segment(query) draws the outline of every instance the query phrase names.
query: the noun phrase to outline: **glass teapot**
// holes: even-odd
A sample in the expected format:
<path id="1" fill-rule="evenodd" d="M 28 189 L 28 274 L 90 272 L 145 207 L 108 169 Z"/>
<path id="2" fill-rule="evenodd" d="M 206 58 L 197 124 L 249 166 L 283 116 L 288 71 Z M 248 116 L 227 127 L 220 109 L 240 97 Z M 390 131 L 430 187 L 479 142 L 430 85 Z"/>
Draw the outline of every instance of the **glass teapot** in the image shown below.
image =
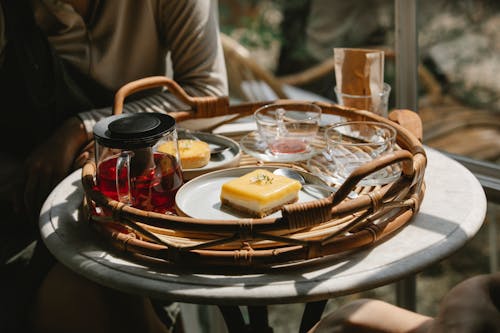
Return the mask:
<path id="1" fill-rule="evenodd" d="M 136 113 L 115 115 L 101 120 L 93 128 L 96 144 L 95 155 L 97 164 L 96 181 L 98 189 L 105 195 L 111 198 L 140 209 L 162 213 L 173 211 L 175 203 L 175 195 L 183 182 L 182 174 L 177 147 L 177 135 L 174 118 L 165 114 L 157 113 Z M 173 155 L 158 151 L 158 147 L 165 144 L 172 145 Z"/>

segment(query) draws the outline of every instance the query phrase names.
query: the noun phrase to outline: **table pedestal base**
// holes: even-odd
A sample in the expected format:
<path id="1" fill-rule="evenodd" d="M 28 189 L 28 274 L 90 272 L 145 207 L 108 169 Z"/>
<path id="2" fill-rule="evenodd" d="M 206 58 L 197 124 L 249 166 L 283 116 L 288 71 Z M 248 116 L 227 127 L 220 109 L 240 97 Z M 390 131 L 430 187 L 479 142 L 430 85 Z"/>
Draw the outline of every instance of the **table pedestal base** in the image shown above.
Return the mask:
<path id="1" fill-rule="evenodd" d="M 411 275 L 397 282 L 396 283 L 396 304 L 399 306 L 411 311 L 416 311 L 416 275 Z"/>
<path id="2" fill-rule="evenodd" d="M 248 306 L 249 324 L 245 322 L 244 318 L 239 306 L 226 306 L 218 305 L 219 308 L 223 316 L 229 333 L 235 333 L 239 332 L 248 333 L 273 333 L 273 328 L 269 326 L 268 317 L 268 311 L 266 306 Z M 299 332 L 304 333 L 310 330 L 320 319 L 326 305 L 327 301 L 312 302 L 306 303 L 301 322 Z"/>

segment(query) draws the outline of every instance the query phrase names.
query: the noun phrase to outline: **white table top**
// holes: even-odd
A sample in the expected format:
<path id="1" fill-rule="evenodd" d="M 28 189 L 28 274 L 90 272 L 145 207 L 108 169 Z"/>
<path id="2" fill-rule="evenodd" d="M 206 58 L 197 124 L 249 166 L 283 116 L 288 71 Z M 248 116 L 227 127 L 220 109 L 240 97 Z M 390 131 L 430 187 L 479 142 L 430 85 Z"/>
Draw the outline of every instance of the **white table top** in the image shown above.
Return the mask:
<path id="1" fill-rule="evenodd" d="M 459 163 L 432 149 L 426 148 L 428 155 L 428 164 L 425 177 L 427 188 L 420 211 L 413 221 L 387 240 L 374 247 L 348 255 L 324 258 L 314 265 L 306 265 L 274 269 L 266 273 L 244 274 L 218 274 L 214 272 L 197 274 L 168 267 L 147 267 L 144 262 L 111 248 L 84 222 L 78 218 L 83 193 L 80 181 L 80 171 L 74 172 L 56 187 L 43 206 L 40 219 L 40 225 L 42 237 L 49 249 L 58 260 L 75 271 L 100 284 L 126 292 L 140 294 L 151 297 L 198 304 L 251 305 L 309 302 L 357 292 L 390 283 L 416 272 L 448 256 L 473 237 L 481 226 L 486 212 L 486 199 L 481 186 L 474 176 Z"/>

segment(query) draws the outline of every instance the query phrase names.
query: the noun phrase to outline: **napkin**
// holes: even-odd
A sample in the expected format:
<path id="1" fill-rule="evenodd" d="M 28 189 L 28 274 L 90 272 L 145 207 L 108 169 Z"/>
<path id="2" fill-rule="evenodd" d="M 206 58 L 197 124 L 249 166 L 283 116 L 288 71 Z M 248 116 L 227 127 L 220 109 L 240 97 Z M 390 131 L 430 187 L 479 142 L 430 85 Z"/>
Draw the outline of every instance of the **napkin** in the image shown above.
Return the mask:
<path id="1" fill-rule="evenodd" d="M 367 96 L 372 96 L 373 102 L 377 104 L 384 87 L 384 52 L 380 50 L 368 49 L 344 48 L 334 48 L 334 53 L 335 73 L 337 89 L 338 93 L 350 95 Z M 358 100 L 344 96 L 344 105 L 362 109 L 366 109 L 370 110 L 370 107 L 366 105 L 356 105 L 360 103 L 366 104 L 366 101 Z"/>

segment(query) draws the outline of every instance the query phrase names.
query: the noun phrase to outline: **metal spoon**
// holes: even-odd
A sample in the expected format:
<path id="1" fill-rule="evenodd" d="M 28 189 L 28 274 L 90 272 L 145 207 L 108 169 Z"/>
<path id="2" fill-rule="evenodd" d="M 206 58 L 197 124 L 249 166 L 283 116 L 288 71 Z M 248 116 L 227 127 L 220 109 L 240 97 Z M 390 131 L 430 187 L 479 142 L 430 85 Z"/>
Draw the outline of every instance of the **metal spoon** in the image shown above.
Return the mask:
<path id="1" fill-rule="evenodd" d="M 210 153 L 211 155 L 215 155 L 220 154 L 227 150 L 231 148 L 230 146 L 222 145 L 221 144 L 209 143 Z M 202 140 L 197 137 L 195 133 L 190 130 L 186 129 L 184 129 L 179 131 L 179 137 L 191 139 L 191 140 L 202 141 Z"/>
<path id="2" fill-rule="evenodd" d="M 304 189 L 313 188 L 334 193 L 338 190 L 338 188 L 322 184 L 317 184 L 307 183 L 304 177 L 298 172 L 292 169 L 282 168 L 278 168 L 273 171 L 273 174 L 280 175 L 299 181 Z M 358 197 L 358 193 L 351 191 L 348 196 L 350 199 L 354 199 Z"/>
<path id="3" fill-rule="evenodd" d="M 210 151 L 211 155 L 221 154 L 222 153 L 231 148 L 228 146 L 221 145 L 217 144 L 213 144 L 211 143 L 209 144 L 210 148 Z"/>

